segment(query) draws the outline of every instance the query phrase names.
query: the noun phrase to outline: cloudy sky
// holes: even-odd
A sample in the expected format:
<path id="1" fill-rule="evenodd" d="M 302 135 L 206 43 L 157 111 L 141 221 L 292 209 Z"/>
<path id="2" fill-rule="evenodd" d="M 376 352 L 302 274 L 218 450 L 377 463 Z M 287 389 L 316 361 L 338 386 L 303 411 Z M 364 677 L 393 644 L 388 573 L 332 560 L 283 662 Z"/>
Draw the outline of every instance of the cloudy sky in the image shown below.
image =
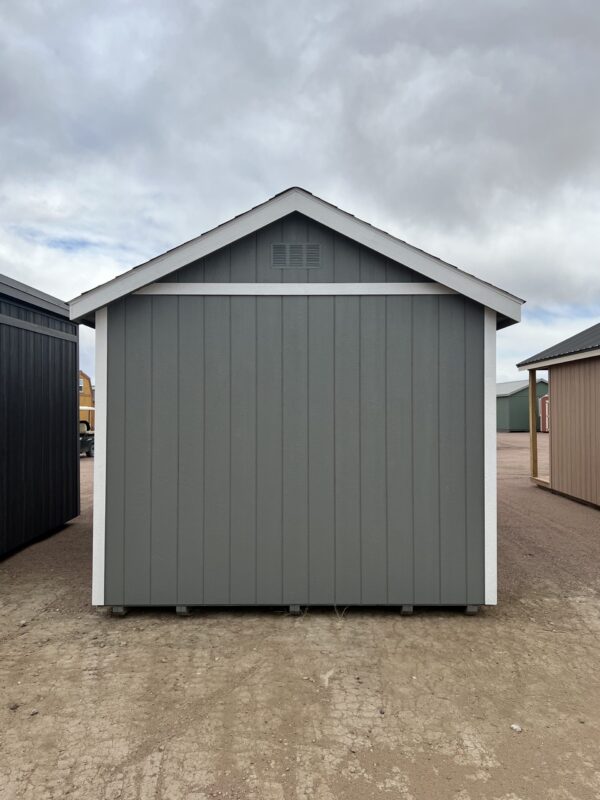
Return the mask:
<path id="1" fill-rule="evenodd" d="M 24 0 L 1 4 L 0 23 L 0 271 L 66 300 L 250 207 L 290 185 L 299 185 L 384 229 L 526 299 L 523 323 L 499 334 L 498 379 L 518 377 L 514 362 L 600 320 L 600 5 L 597 0 L 550 3 L 545 0 L 320 0 L 302 1 L 197 0 L 84 3 L 74 0 Z M 82 365 L 93 374 L 92 332 L 82 335 Z"/>

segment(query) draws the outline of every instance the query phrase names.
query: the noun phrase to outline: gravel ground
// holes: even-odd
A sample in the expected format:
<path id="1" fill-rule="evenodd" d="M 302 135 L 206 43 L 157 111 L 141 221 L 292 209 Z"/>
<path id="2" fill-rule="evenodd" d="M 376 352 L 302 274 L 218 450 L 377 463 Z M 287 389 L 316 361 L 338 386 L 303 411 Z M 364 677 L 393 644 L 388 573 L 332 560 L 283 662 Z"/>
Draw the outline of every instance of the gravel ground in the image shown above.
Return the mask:
<path id="1" fill-rule="evenodd" d="M 299 619 L 275 612 L 195 611 L 190 618 L 177 618 L 172 611 L 135 612 L 120 620 L 90 609 L 91 557 L 91 460 L 82 460 L 82 516 L 62 532 L 0 563 L 0 798 L 12 798 L 138 798 L 202 800 L 206 798 L 360 800 L 371 798 L 544 800 L 600 797 L 600 611 L 599 606 L 600 512 L 532 486 L 528 480 L 527 435 L 507 434 L 499 436 L 500 604 L 471 618 L 455 611 L 421 611 L 408 619 L 390 611 L 312 611 Z M 540 437 L 543 457 L 548 438 Z"/>

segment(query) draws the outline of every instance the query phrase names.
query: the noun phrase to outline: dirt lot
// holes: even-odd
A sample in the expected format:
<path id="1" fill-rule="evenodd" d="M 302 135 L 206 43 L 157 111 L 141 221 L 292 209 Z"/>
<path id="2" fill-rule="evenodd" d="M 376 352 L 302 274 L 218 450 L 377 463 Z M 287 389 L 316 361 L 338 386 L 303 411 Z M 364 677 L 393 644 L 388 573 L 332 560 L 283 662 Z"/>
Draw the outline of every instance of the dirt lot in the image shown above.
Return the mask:
<path id="1" fill-rule="evenodd" d="M 177 618 L 172 611 L 133 613 L 121 620 L 90 609 L 91 542 L 90 521 L 91 460 L 82 461 L 83 516 L 59 534 L 0 564 L 0 798 L 13 798 L 155 798 L 197 800 L 212 798 L 363 800 L 381 798 L 517 800 L 600 797 L 600 577 L 600 512 L 533 487 L 527 479 L 527 437 L 508 433 L 499 439 L 500 605 L 469 618 L 455 611 L 422 611 L 407 619 L 389 611 L 312 612 L 298 619 L 276 612 L 195 612 L 190 618 Z"/>

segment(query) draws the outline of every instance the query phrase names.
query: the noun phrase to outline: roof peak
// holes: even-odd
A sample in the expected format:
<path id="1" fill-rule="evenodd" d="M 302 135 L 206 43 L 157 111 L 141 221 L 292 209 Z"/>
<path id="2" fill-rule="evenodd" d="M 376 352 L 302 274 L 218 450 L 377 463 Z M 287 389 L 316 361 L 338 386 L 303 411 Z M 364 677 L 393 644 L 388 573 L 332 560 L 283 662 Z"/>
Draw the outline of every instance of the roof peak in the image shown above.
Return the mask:
<path id="1" fill-rule="evenodd" d="M 87 317 L 100 308 L 165 276 L 190 263 L 199 259 L 292 213 L 297 212 L 433 280 L 497 312 L 499 328 L 520 321 L 520 306 L 524 301 L 366 222 L 298 186 L 292 186 L 262 203 L 189 241 L 162 254 L 120 275 L 71 301 L 71 319 L 80 319 Z"/>

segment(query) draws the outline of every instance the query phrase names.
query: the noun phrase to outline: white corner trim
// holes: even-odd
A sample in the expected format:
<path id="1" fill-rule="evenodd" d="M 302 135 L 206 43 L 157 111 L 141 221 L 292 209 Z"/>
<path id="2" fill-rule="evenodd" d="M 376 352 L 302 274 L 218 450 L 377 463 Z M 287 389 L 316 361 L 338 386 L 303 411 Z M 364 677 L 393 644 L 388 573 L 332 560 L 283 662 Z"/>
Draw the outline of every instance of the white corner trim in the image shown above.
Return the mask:
<path id="1" fill-rule="evenodd" d="M 538 370 L 547 368 L 553 366 L 589 358 L 600 357 L 600 348 L 549 359 L 524 365 L 518 368 L 521 371 Z"/>
<path id="2" fill-rule="evenodd" d="M 251 296 L 278 296 L 295 295 L 300 296 L 317 295 L 322 296 L 349 295 L 433 295 L 456 294 L 453 290 L 434 282 L 412 283 L 262 283 L 175 283 L 159 282 L 150 284 L 138 290 L 135 294 L 148 295 L 183 295 L 228 296 L 246 295 Z"/>
<path id="3" fill-rule="evenodd" d="M 93 510 L 93 555 L 92 578 L 92 606 L 104 606 L 105 572 L 105 524 L 106 502 L 106 443 L 107 421 L 107 308 L 103 307 L 95 312 L 95 338 L 95 422 Z"/>
<path id="4" fill-rule="evenodd" d="M 295 187 L 193 239 L 75 298 L 69 303 L 71 320 L 77 320 L 121 297 L 136 291 L 153 282 L 294 212 L 298 212 L 346 237 L 385 256 L 490 308 L 514 321 L 520 321 L 522 301 L 506 292 L 432 256 L 320 199 L 299 188 Z"/>
<path id="5" fill-rule="evenodd" d="M 496 435 L 496 313 L 486 307 L 484 321 L 484 517 L 485 521 L 484 546 L 484 578 L 485 604 L 494 606 L 497 602 L 497 468 Z"/>

